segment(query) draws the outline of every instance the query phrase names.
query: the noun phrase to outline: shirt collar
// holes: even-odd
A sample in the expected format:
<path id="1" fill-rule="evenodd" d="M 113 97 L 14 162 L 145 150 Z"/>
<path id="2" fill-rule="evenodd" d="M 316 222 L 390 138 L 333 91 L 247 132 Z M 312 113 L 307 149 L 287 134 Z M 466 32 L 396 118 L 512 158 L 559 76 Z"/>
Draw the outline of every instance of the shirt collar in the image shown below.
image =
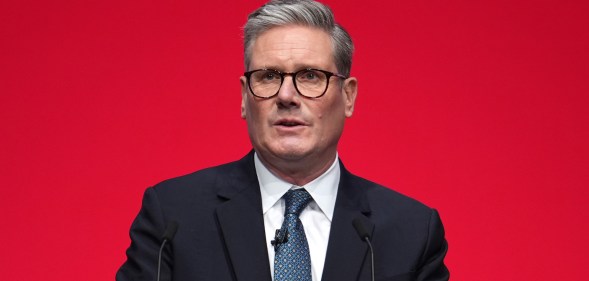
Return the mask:
<path id="1" fill-rule="evenodd" d="M 309 193 L 322 211 L 331 222 L 334 211 L 336 198 L 340 177 L 340 168 L 337 153 L 335 158 L 329 169 L 317 178 L 304 186 L 303 186 Z M 297 187 L 281 179 L 268 170 L 263 164 L 255 152 L 254 157 L 255 168 L 260 186 L 263 212 L 264 214 L 281 199 L 284 194 L 291 188 Z"/>

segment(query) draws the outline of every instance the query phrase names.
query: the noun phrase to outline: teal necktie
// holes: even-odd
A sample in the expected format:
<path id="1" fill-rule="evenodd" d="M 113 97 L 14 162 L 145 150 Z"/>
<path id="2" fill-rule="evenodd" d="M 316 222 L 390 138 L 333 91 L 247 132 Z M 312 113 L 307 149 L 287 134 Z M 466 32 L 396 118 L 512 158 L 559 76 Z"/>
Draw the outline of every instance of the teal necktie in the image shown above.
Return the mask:
<path id="1" fill-rule="evenodd" d="M 282 243 L 277 245 L 275 249 L 274 274 L 275 281 L 312 281 L 311 272 L 311 265 L 309 248 L 302 223 L 299 218 L 299 215 L 312 199 L 309 193 L 303 189 L 290 190 L 283 196 L 286 204 L 284 221 L 279 233 L 286 236 Z"/>

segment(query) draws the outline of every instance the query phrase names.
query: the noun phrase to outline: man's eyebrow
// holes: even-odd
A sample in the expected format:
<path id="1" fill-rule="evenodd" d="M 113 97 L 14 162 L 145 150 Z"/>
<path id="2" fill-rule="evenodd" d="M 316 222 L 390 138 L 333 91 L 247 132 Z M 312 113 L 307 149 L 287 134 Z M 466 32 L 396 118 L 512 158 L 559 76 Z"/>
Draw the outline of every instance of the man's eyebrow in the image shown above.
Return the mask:
<path id="1" fill-rule="evenodd" d="M 295 67 L 290 71 L 285 70 L 283 67 L 279 67 L 274 65 L 265 65 L 261 67 L 257 68 L 252 68 L 252 70 L 257 69 L 267 69 L 276 70 L 282 72 L 295 72 L 306 69 L 325 69 L 325 68 L 314 65 L 308 64 L 295 64 Z"/>
<path id="2" fill-rule="evenodd" d="M 277 70 L 282 72 L 283 70 L 282 68 L 275 65 L 265 65 L 261 68 L 264 69 L 268 69 Z"/>

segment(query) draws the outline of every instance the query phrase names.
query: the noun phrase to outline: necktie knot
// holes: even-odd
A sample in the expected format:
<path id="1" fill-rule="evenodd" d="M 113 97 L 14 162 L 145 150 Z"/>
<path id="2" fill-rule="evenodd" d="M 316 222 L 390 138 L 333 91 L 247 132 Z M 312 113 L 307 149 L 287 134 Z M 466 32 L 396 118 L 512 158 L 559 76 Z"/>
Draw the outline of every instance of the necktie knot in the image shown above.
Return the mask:
<path id="1" fill-rule="evenodd" d="M 285 215 L 292 214 L 298 217 L 304 208 L 308 205 L 312 198 L 310 194 L 306 190 L 301 188 L 302 189 L 290 190 L 284 195 L 286 206 L 285 211 Z"/>

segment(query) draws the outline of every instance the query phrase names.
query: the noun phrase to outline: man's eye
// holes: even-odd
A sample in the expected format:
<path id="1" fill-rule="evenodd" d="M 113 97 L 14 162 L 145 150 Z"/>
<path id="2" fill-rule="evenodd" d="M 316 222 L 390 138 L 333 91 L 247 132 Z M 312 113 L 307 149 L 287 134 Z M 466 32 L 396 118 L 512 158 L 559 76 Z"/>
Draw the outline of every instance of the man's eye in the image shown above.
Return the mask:
<path id="1" fill-rule="evenodd" d="M 316 73 L 311 71 L 308 71 L 303 73 L 302 78 L 306 80 L 312 80 L 317 79 L 317 75 Z"/>
<path id="2" fill-rule="evenodd" d="M 268 72 L 264 73 L 264 74 L 262 78 L 265 80 L 271 80 L 278 79 L 279 75 L 275 74 L 277 73 L 271 72 Z"/>
<path id="3" fill-rule="evenodd" d="M 300 73 L 297 75 L 297 79 L 300 81 L 306 81 L 310 82 L 311 81 L 315 81 L 321 79 L 321 76 L 316 71 L 312 71 L 308 70 Z"/>

